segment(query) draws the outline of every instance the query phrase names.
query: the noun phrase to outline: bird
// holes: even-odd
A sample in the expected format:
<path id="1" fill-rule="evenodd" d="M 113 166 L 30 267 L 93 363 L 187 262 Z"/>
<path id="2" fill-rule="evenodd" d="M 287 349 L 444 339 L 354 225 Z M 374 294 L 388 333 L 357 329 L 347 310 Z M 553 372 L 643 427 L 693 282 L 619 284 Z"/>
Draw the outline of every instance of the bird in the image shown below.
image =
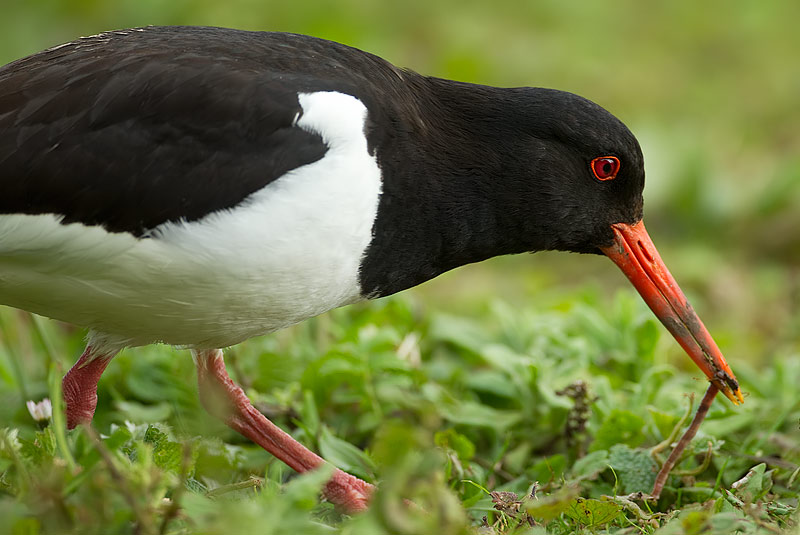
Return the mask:
<path id="1" fill-rule="evenodd" d="M 540 87 L 500 88 L 422 75 L 355 48 L 306 35 L 206 27 L 153 26 L 106 32 L 50 48 L 0 67 L 0 303 L 87 328 L 87 347 L 61 382 L 68 428 L 91 422 L 97 404 L 97 382 L 109 362 L 123 348 L 159 343 L 190 349 L 197 368 L 199 397 L 205 409 L 300 473 L 315 469 L 326 462 L 262 415 L 226 373 L 222 350 L 253 337 L 273 332 L 335 308 L 400 292 L 460 266 L 501 255 L 553 250 L 606 255 L 619 266 L 655 314 L 711 382 L 736 405 L 743 401 L 740 387 L 725 358 L 666 267 L 643 225 L 644 159 L 638 140 L 621 121 L 596 103 L 570 92 Z M 366 509 L 375 486 L 337 469 L 323 489 L 324 497 L 349 513 Z"/>

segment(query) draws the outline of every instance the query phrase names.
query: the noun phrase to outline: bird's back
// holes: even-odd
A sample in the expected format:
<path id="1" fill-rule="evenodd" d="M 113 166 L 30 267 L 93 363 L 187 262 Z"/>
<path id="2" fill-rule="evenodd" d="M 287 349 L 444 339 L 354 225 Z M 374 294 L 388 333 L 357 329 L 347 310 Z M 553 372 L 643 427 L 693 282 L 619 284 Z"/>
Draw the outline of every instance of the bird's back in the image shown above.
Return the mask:
<path id="1" fill-rule="evenodd" d="M 297 93 L 328 90 L 357 94 L 364 100 L 366 71 L 373 70 L 372 86 L 380 82 L 373 73 L 394 71 L 384 60 L 342 45 L 301 35 L 208 28 L 157 27 L 101 34 L 57 47 L 0 67 L 0 213 L 54 213 L 73 221 L 140 235 L 165 221 L 194 220 L 210 212 L 238 205 L 245 197 L 286 172 L 321 158 L 325 149 L 312 134 L 292 127 L 299 110 Z M 217 170 L 227 170 L 223 178 Z"/>

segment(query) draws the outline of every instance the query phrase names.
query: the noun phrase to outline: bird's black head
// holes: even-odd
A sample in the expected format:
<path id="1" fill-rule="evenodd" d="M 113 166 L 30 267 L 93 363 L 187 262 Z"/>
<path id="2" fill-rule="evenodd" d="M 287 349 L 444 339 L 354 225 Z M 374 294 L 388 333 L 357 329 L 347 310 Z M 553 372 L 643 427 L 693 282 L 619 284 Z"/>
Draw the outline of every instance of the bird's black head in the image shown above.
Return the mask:
<path id="1" fill-rule="evenodd" d="M 637 140 L 623 123 L 597 104 L 571 93 L 543 88 L 520 88 L 512 90 L 518 113 L 508 124 L 514 129 L 508 144 L 513 147 L 510 157 L 513 167 L 508 169 L 505 179 L 517 182 L 511 189 L 521 193 L 530 215 L 532 247 L 538 249 L 551 249 L 587 253 L 600 253 L 599 247 L 608 246 L 613 240 L 612 223 L 636 223 L 642 218 L 644 177 L 643 156 Z"/>
<path id="2" fill-rule="evenodd" d="M 568 92 L 538 88 L 501 88 L 408 75 L 414 98 L 394 98 L 384 117 L 384 105 L 367 100 L 374 117 L 367 131 L 384 174 L 380 206 L 364 271 L 371 274 L 365 284 L 375 295 L 386 295 L 430 279 L 454 267 L 500 255 L 549 250 L 595 253 L 614 242 L 613 224 L 638 222 L 642 216 L 643 158 L 636 138 L 618 119 L 596 104 Z M 394 251 L 402 251 L 402 258 L 395 257 Z M 394 128 L 377 128 L 388 123 Z"/>
<path id="3" fill-rule="evenodd" d="M 395 176 L 386 181 L 373 243 L 362 266 L 362 286 L 375 295 L 386 295 L 431 278 L 454 267 L 498 255 L 548 249 L 605 254 L 619 266 L 657 316 L 714 385 L 735 404 L 744 401 L 739 386 L 727 362 L 663 263 L 642 222 L 644 176 L 643 157 L 637 140 L 622 122 L 598 105 L 573 94 L 549 89 L 531 88 L 504 89 L 431 79 L 437 98 L 424 107 L 431 112 L 403 126 L 418 139 L 417 148 L 395 167 L 411 170 L 403 182 Z M 422 167 L 413 165 L 416 160 L 426 162 Z"/>

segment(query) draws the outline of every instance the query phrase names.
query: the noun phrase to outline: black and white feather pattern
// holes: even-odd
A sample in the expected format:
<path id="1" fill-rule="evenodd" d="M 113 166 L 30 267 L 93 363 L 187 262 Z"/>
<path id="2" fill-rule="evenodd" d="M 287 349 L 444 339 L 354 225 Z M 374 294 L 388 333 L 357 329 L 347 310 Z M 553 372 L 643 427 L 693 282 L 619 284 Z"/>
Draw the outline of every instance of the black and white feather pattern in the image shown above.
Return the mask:
<path id="1" fill-rule="evenodd" d="M 105 34 L 52 49 L 2 68 L 0 75 L 0 302 L 92 328 L 94 345 L 115 346 L 148 344 L 157 341 L 200 348 L 225 347 L 362 298 L 358 269 L 371 237 L 381 187 L 380 172 L 365 139 L 366 107 L 356 98 L 342 92 L 312 89 L 292 77 L 253 63 L 269 61 L 266 55 L 236 56 L 236 47 L 221 48 L 216 29 L 192 30 L 178 48 L 169 42 L 175 31 L 147 30 Z"/>

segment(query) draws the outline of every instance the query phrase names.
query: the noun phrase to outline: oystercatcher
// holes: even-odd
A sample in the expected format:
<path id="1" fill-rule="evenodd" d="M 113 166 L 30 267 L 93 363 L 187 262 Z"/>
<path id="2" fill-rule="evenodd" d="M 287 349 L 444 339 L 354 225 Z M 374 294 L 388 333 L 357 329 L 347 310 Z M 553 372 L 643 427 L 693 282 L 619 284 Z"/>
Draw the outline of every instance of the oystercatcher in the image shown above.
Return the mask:
<path id="1" fill-rule="evenodd" d="M 351 47 L 303 35 L 198 27 L 149 27 L 105 33 L 60 45 L 0 68 L 0 303 L 89 328 L 88 347 L 62 381 L 69 428 L 91 420 L 96 406 L 96 383 L 107 364 L 122 348 L 160 342 L 190 348 L 197 365 L 200 396 L 208 410 L 301 473 L 325 462 L 261 415 L 226 374 L 221 348 L 282 328 L 343 305 L 393 294 L 459 266 L 498 255 L 549 250 L 607 254 L 626 274 L 648 304 L 709 379 L 735 403 L 743 400 L 737 383 L 721 353 L 662 262 L 642 223 L 643 157 L 637 140 L 620 121 L 595 103 L 570 93 L 546 88 L 497 88 L 423 76 Z M 328 499 L 351 511 L 365 508 L 373 486 L 338 470 L 324 491 Z"/>

